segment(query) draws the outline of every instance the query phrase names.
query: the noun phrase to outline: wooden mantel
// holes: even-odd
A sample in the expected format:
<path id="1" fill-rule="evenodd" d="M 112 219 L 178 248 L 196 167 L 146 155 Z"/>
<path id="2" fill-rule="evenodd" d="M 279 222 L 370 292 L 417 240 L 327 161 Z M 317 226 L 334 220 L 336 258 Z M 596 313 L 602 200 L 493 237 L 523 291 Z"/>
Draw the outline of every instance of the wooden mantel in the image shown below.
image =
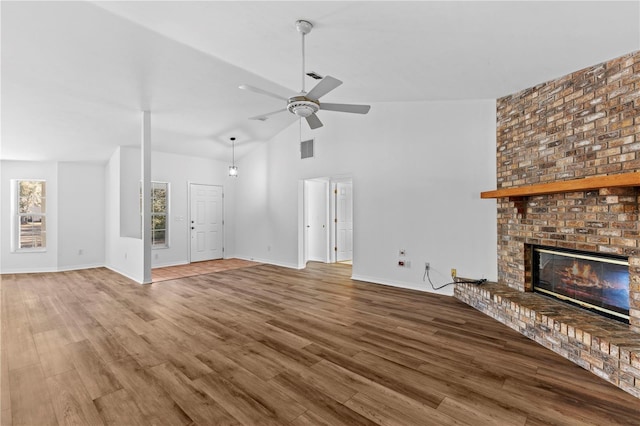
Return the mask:
<path id="1" fill-rule="evenodd" d="M 640 186 L 640 172 L 626 173 L 602 176 L 597 176 L 571 180 L 537 184 L 525 186 L 486 191 L 481 193 L 481 198 L 486 199 L 494 198 L 517 197 L 521 197 L 548 194 L 592 190 L 604 188 Z"/>

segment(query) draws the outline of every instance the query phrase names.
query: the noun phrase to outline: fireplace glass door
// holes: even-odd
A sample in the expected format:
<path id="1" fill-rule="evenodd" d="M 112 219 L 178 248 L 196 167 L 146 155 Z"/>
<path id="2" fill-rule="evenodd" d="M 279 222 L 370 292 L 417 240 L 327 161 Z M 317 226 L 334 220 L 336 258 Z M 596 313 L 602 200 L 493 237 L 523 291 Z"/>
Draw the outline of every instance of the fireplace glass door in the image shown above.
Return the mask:
<path id="1" fill-rule="evenodd" d="M 533 252 L 533 284 L 534 290 L 596 312 L 628 323 L 629 319 L 629 268 L 627 259 L 604 255 L 553 248 L 534 247 Z"/>

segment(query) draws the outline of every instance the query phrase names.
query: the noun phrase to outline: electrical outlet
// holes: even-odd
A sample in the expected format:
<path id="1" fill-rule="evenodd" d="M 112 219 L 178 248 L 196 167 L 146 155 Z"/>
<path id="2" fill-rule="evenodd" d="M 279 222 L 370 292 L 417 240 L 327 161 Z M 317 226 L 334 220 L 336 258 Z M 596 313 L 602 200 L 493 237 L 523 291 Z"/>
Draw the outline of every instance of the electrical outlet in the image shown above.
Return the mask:
<path id="1" fill-rule="evenodd" d="M 455 279 L 457 276 L 457 270 L 454 268 L 452 268 L 451 271 L 451 277 Z"/>

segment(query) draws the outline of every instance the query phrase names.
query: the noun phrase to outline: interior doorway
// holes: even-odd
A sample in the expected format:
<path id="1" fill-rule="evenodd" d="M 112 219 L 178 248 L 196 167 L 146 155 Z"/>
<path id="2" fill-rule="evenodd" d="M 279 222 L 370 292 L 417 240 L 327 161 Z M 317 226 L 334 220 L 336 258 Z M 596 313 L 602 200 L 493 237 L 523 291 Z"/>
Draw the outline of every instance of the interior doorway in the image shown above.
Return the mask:
<path id="1" fill-rule="evenodd" d="M 303 246 L 300 252 L 301 257 L 300 267 L 304 267 L 308 261 L 317 261 L 327 263 L 343 262 L 348 263 L 352 262 L 353 256 L 353 185 L 351 177 L 322 177 L 304 180 L 301 187 L 302 209 L 302 216 L 300 234 L 300 242 Z"/>
<path id="2" fill-rule="evenodd" d="M 208 260 L 223 259 L 223 193 L 222 186 L 189 183 L 190 217 L 189 229 L 190 237 L 190 262 L 195 262 Z"/>

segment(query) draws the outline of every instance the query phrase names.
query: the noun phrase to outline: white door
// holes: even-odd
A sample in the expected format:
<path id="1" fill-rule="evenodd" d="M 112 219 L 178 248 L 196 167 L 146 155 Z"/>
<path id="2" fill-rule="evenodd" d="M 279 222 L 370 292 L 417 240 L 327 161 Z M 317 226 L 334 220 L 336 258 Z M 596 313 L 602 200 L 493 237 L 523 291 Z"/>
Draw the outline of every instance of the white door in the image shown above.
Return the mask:
<path id="1" fill-rule="evenodd" d="M 353 200 L 352 183 L 342 183 L 338 182 L 336 188 L 336 262 L 352 260 L 353 254 L 353 214 L 352 210 Z"/>
<path id="2" fill-rule="evenodd" d="M 214 185 L 190 184 L 190 236 L 191 240 L 190 261 L 193 262 L 223 258 L 223 208 L 222 204 L 223 198 L 222 187 Z"/>
<path id="3" fill-rule="evenodd" d="M 305 180 L 305 221 L 306 251 L 305 261 L 313 261 L 328 262 L 328 257 L 329 236 L 328 225 L 329 216 L 328 199 L 329 188 L 328 181 L 312 180 Z"/>

